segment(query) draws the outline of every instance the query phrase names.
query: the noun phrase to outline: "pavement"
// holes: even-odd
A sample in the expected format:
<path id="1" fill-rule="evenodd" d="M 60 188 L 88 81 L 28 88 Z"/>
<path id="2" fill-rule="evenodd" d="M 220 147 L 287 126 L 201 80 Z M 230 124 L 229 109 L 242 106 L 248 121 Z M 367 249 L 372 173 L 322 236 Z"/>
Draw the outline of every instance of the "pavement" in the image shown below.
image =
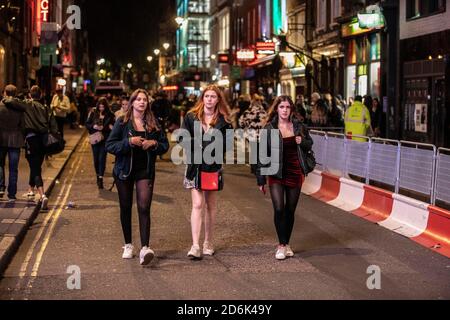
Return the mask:
<path id="1" fill-rule="evenodd" d="M 19 165 L 19 174 L 17 200 L 15 203 L 9 203 L 6 196 L 0 200 L 0 275 L 2 274 L 18 249 L 27 231 L 39 213 L 40 209 L 37 202 L 38 196 L 36 196 L 36 200 L 29 201 L 27 197 L 28 190 L 29 170 L 28 162 L 25 158 L 25 153 L 22 149 Z M 53 189 L 75 149 L 80 142 L 84 135 L 86 129 L 70 129 L 66 126 L 65 133 L 66 146 L 63 152 L 46 160 L 43 165 L 43 170 L 42 174 L 44 182 L 44 189 L 47 196 L 50 196 Z M 6 179 L 8 182 L 8 162 L 5 167 L 6 171 Z"/>

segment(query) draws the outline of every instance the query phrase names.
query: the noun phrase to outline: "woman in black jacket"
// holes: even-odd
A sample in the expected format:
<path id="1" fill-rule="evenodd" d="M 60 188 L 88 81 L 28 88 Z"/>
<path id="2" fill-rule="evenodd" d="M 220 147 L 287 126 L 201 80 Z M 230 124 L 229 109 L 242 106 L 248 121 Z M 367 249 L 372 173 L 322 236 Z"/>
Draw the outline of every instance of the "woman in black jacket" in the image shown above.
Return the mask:
<path id="1" fill-rule="evenodd" d="M 91 143 L 93 152 L 94 164 L 97 177 L 97 184 L 99 189 L 104 189 L 103 179 L 106 168 L 107 155 L 106 146 L 106 142 L 113 128 L 115 121 L 115 116 L 111 111 L 108 102 L 106 98 L 100 98 L 97 103 L 96 107 L 90 113 L 86 125 L 87 128 L 91 137 L 97 137 L 97 139 L 91 139 Z"/>
<path id="2" fill-rule="evenodd" d="M 203 139 L 200 149 L 195 147 L 195 140 L 192 139 L 190 154 L 188 157 L 188 164 L 184 181 L 184 188 L 191 190 L 192 200 L 192 211 L 191 222 L 193 245 L 187 256 L 192 259 L 200 259 L 204 255 L 212 256 L 215 253 L 213 243 L 213 231 L 215 218 L 217 211 L 217 192 L 213 191 L 204 191 L 196 189 L 195 178 L 203 172 L 221 172 L 223 161 L 211 163 L 205 159 L 202 153 L 202 164 L 195 163 L 196 153 L 205 151 L 214 141 L 209 139 Z M 221 91 L 217 86 L 211 85 L 204 90 L 202 95 L 196 105 L 186 116 L 183 126 L 189 133 L 190 137 L 196 136 L 195 131 L 196 124 L 204 136 L 213 137 L 215 133 L 219 132 L 222 136 L 224 145 L 231 145 L 226 143 L 226 129 L 232 129 L 229 119 L 229 108 Z M 203 246 L 203 252 L 200 248 L 200 237 L 203 219 L 202 214 L 204 208 L 206 209 L 205 222 L 205 240 Z M 222 160 L 224 155 L 219 155 Z M 226 148 L 222 148 L 224 153 Z M 216 158 L 214 153 L 213 157 Z"/>
<path id="3" fill-rule="evenodd" d="M 269 113 L 267 124 L 264 130 L 267 135 L 262 135 L 261 144 L 265 144 L 270 155 L 274 152 L 279 152 L 279 162 L 277 167 L 275 163 L 267 164 L 272 167 L 276 166 L 276 174 L 269 176 L 268 180 L 275 216 L 275 225 L 279 240 L 279 245 L 277 249 L 276 256 L 276 260 L 284 260 L 288 257 L 293 257 L 294 253 L 289 244 L 295 221 L 295 213 L 301 193 L 301 188 L 308 170 L 305 155 L 312 149 L 313 141 L 306 128 L 298 119 L 295 112 L 295 105 L 289 96 L 280 96 L 275 101 Z M 264 166 L 258 163 L 257 175 L 258 185 L 261 191 L 266 194 L 267 177 L 264 174 Z M 279 136 L 278 145 L 272 145 L 271 135 L 276 133 Z"/>
<path id="4" fill-rule="evenodd" d="M 150 213 L 155 177 L 155 166 L 157 156 L 165 154 L 169 148 L 169 143 L 165 134 L 162 130 L 151 110 L 150 99 L 146 90 L 138 89 L 132 95 L 129 102 L 129 109 L 124 117 L 120 117 L 116 123 L 106 143 L 107 151 L 117 157 L 113 173 L 119 196 L 122 228 L 125 240 L 124 252 L 122 258 L 132 260 L 134 248 L 132 244 L 132 211 L 134 184 L 136 186 L 141 242 L 140 261 L 141 265 L 148 265 L 154 257 L 154 252 L 149 248 L 151 221 Z"/>

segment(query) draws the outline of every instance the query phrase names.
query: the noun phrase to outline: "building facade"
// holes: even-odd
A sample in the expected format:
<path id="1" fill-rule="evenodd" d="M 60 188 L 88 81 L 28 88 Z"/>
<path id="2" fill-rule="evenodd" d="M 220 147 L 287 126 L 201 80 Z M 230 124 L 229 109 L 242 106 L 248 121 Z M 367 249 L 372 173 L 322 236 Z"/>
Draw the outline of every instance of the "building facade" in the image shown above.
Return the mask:
<path id="1" fill-rule="evenodd" d="M 400 31 L 400 93 L 399 97 L 400 109 L 400 123 L 404 139 L 434 144 L 441 147 L 450 147 L 450 0 L 413 0 L 401 2 L 399 11 Z"/>

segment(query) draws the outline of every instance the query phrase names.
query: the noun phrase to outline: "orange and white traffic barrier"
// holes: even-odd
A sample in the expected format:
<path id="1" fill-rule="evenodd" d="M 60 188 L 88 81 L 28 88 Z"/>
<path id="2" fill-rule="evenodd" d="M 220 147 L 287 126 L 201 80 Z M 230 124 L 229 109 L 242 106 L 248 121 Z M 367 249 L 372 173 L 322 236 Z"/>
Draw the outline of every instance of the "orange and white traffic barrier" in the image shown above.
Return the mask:
<path id="1" fill-rule="evenodd" d="M 361 207 L 363 203 L 364 197 L 364 184 L 351 180 L 344 178 L 340 178 L 340 190 L 339 194 L 337 198 L 327 203 L 338 208 L 342 209 L 342 210 L 351 212 Z"/>
<path id="2" fill-rule="evenodd" d="M 309 195 L 317 193 L 321 188 L 322 184 L 322 174 L 319 170 L 314 170 L 313 172 L 309 174 L 303 186 L 302 191 L 305 194 L 309 196 Z"/>
<path id="3" fill-rule="evenodd" d="M 426 203 L 381 189 L 322 172 L 317 171 L 307 177 L 304 186 L 304 193 L 329 204 L 379 225 L 411 239 L 420 244 L 450 258 L 450 212 L 446 210 L 432 206 Z"/>
<path id="4" fill-rule="evenodd" d="M 450 257 L 450 211 L 440 208 L 433 206 L 428 207 L 429 212 L 429 216 L 427 226 L 425 231 L 420 235 L 411 239 L 420 244 L 448 257 Z"/>
<path id="5" fill-rule="evenodd" d="M 352 212 L 353 214 L 363 218 L 371 222 L 376 223 L 387 220 L 392 212 L 393 206 L 393 193 L 382 189 L 371 186 L 364 185 L 364 198 L 362 206 Z"/>

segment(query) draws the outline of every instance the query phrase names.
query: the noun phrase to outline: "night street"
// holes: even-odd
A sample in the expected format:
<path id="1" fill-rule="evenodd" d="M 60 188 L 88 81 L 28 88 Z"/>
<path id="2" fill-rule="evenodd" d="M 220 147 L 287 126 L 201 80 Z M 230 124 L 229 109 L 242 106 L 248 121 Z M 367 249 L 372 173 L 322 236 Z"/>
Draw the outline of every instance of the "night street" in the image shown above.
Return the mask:
<path id="1" fill-rule="evenodd" d="M 191 243 L 189 219 L 191 210 L 189 193 L 182 188 L 183 167 L 177 167 L 167 161 L 157 163 L 157 180 L 152 210 L 151 246 L 156 252 L 156 258 L 147 269 L 140 266 L 137 259 L 126 261 L 121 259 L 123 241 L 120 225 L 117 192 L 97 191 L 92 163 L 92 154 L 88 141 L 84 140 L 68 164 L 50 199 L 51 212 L 39 215 L 0 283 L 0 299 L 53 300 L 91 299 L 174 300 L 229 300 L 372 299 L 450 299 L 450 264 L 447 258 L 434 253 L 405 238 L 306 196 L 302 197 L 297 213 L 292 245 L 297 254 L 294 258 L 280 262 L 274 259 L 276 240 L 270 199 L 262 197 L 255 186 L 255 181 L 246 166 L 226 167 L 226 188 L 220 196 L 216 238 L 217 254 L 212 258 L 205 258 L 201 261 L 191 261 L 186 256 Z M 369 290 L 366 285 L 368 277 L 367 270 L 371 265 L 379 266 L 382 274 L 381 290 Z M 78 266 L 81 271 L 81 290 L 67 289 L 68 271 L 69 266 Z M 138 244 L 137 214 L 133 214 L 133 237 Z M 106 188 L 111 185 L 111 157 L 108 157 Z M 74 202 L 75 208 L 66 208 L 70 201 Z"/>

